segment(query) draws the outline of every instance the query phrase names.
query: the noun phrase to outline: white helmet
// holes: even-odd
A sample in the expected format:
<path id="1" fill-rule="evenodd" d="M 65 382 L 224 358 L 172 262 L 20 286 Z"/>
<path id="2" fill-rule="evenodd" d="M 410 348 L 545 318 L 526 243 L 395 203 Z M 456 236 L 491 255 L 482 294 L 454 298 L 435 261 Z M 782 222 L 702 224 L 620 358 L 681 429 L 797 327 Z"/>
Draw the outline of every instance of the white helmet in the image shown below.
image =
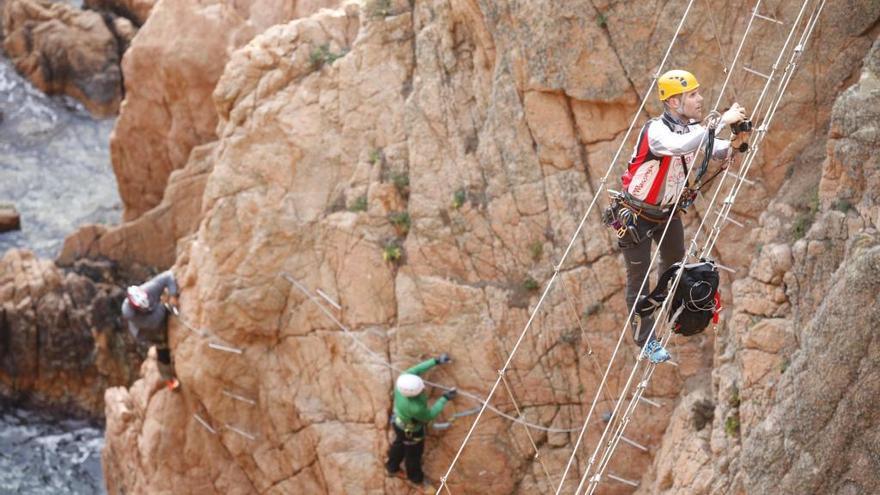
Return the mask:
<path id="1" fill-rule="evenodd" d="M 414 397 L 419 395 L 424 390 L 425 386 L 424 382 L 418 375 L 412 374 L 401 374 L 396 381 L 396 387 L 401 394 L 406 397 Z"/>
<path id="2" fill-rule="evenodd" d="M 148 295 L 145 290 L 138 286 L 130 286 L 127 290 L 127 298 L 130 304 L 137 310 L 142 311 L 146 311 L 150 309 L 150 301 Z"/>

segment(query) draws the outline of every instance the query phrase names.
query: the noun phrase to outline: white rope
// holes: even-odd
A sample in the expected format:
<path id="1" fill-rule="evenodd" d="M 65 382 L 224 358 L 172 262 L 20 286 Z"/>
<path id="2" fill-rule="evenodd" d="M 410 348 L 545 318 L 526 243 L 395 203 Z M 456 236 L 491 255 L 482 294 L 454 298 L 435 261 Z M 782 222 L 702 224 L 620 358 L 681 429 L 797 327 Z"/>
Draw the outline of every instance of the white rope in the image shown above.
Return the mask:
<path id="1" fill-rule="evenodd" d="M 610 461 L 611 456 L 619 443 L 620 438 L 628 423 L 629 417 L 637 404 L 637 398 L 634 397 L 618 425 L 617 431 L 615 437 L 610 441 L 601 461 L 600 460 L 599 469 L 594 476 L 589 477 L 589 468 L 584 474 L 576 493 L 580 493 L 581 488 L 588 477 L 590 480 L 591 487 L 589 493 L 593 493 L 601 480 L 601 476 Z M 801 38 L 801 43 L 793 54 L 792 59 L 788 67 L 793 70 L 786 70 L 786 75 L 780 85 L 773 103 L 771 107 L 772 111 L 767 117 L 771 120 L 784 94 L 788 84 L 791 78 L 798 59 L 817 21 L 825 2 L 823 0 L 820 6 L 816 10 L 808 22 L 808 26 L 805 30 Z M 642 385 L 646 384 L 653 374 L 655 366 L 649 366 L 643 374 L 643 379 L 640 383 L 640 387 L 633 396 L 639 395 L 645 391 Z M 753 146 L 748 157 L 749 163 L 753 160 L 758 148 Z M 695 249 L 696 239 L 702 229 L 705 220 L 705 216 L 692 243 Z M 798 20 L 792 25 L 792 33 L 800 23 L 801 16 L 799 13 Z M 788 39 L 780 52 L 780 58 L 785 53 L 788 43 Z M 767 120 L 762 124 L 765 134 L 769 124 L 769 120 Z M 673 285 L 673 291 L 678 282 L 681 272 Z M 667 300 L 661 310 L 661 314 L 667 309 L 666 306 Z M 604 434 L 597 447 L 597 451 L 600 447 L 605 435 Z M 633 370 L 632 376 L 638 368 L 639 363 L 637 363 Z M 671 331 L 664 340 L 666 343 L 671 336 Z M 595 458 L 596 451 L 591 461 L 591 465 Z M 736 185 L 741 187 L 742 180 Z M 730 200 L 724 204 L 733 204 Z M 710 204 L 710 210 L 714 203 L 714 196 L 713 198 L 713 204 Z M 800 12 L 803 13 L 803 6 Z M 720 190 L 721 185 L 717 186 Z M 741 177 L 745 177 L 744 173 Z M 733 197 L 735 200 L 735 193 Z"/>

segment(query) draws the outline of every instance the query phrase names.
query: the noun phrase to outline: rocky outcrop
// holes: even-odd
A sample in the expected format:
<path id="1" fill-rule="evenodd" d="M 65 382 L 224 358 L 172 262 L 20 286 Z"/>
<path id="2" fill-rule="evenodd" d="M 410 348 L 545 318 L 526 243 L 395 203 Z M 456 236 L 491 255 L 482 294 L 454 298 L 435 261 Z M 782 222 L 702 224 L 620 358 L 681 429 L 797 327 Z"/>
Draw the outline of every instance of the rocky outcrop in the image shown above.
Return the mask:
<path id="1" fill-rule="evenodd" d="M 120 52 L 117 45 L 117 40 L 108 28 L 101 15 L 95 12 L 78 10 L 66 4 L 44 0 L 6 0 L 3 7 L 4 50 L 16 66 L 17 70 L 23 74 L 38 88 L 48 94 L 65 94 L 80 100 L 92 113 L 103 116 L 114 115 L 117 111 L 122 95 L 122 76 L 119 66 Z"/>
<path id="2" fill-rule="evenodd" d="M 174 0 L 159 3 L 151 13 L 123 60 L 122 70 L 125 77 L 125 101 L 111 139 L 111 156 L 125 210 L 124 220 L 133 220 L 161 202 L 168 178 L 172 171 L 185 165 L 193 148 L 216 139 L 217 114 L 211 95 L 231 53 L 269 26 L 311 13 L 322 7 L 337 5 L 336 0 L 275 3 L 271 1 L 236 2 L 232 3 L 218 0 Z"/>
<path id="3" fill-rule="evenodd" d="M 137 26 L 143 25 L 146 21 L 157 0 L 84 0 L 84 6 L 94 10 L 111 12 L 117 16 L 128 19 Z"/>
<path id="4" fill-rule="evenodd" d="M 49 261 L 38 259 L 28 251 L 9 250 L 0 261 L 0 395 L 11 400 L 22 400 L 36 405 L 97 418 L 104 414 L 102 391 L 109 387 L 129 384 L 136 378 L 141 359 L 136 344 L 120 322 L 119 309 L 124 294 L 115 267 L 110 263 L 80 261 L 70 270 L 62 271 Z"/>
<path id="5" fill-rule="evenodd" d="M 162 203 L 137 219 L 115 227 L 96 225 L 82 227 L 67 238 L 56 261 L 63 266 L 70 266 L 82 258 L 111 259 L 124 266 L 135 264 L 165 268 L 173 265 L 178 255 L 178 241 L 186 238 L 195 232 L 201 217 L 202 198 L 207 178 L 212 169 L 215 144 L 211 143 L 194 149 L 187 167 L 172 173 Z"/>
<path id="6" fill-rule="evenodd" d="M 14 205 L 0 203 L 0 232 L 4 232 L 12 230 L 17 230 L 21 228 L 20 221 L 20 216 Z"/>

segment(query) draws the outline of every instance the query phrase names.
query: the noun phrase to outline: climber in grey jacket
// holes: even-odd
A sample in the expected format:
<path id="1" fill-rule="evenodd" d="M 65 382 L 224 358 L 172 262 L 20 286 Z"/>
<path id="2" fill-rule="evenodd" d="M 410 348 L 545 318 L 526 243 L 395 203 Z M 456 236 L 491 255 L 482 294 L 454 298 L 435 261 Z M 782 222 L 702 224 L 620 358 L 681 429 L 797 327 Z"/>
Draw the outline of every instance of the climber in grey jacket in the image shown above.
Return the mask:
<path id="1" fill-rule="evenodd" d="M 174 375 L 168 339 L 167 325 L 168 309 L 161 299 L 163 294 L 167 289 L 169 306 L 176 308 L 178 303 L 178 288 L 172 271 L 168 270 L 156 276 L 140 286 L 129 286 L 126 292 L 126 298 L 122 305 L 122 316 L 128 323 L 129 330 L 134 337 L 156 346 L 158 369 L 168 388 L 173 391 L 179 387 L 179 382 Z"/>

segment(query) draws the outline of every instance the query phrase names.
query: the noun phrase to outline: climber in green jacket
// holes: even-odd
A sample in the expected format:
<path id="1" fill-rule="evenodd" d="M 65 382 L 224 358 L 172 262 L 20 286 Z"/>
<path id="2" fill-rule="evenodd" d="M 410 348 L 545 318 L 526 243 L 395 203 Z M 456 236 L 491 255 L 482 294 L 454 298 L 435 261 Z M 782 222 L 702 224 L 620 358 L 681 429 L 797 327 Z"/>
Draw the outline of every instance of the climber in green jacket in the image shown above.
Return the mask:
<path id="1" fill-rule="evenodd" d="M 386 469 L 389 475 L 395 475 L 399 472 L 401 462 L 405 460 L 407 479 L 416 484 L 421 484 L 425 481 L 421 465 L 424 448 L 425 426 L 439 415 L 447 402 L 457 395 L 456 389 L 448 390 L 429 408 L 425 391 L 425 384 L 420 375 L 437 365 L 449 363 L 452 359 L 445 353 L 438 357 L 429 359 L 407 370 L 397 378 L 394 394 L 394 413 L 390 422 L 395 433 L 395 438 L 389 449 Z"/>

